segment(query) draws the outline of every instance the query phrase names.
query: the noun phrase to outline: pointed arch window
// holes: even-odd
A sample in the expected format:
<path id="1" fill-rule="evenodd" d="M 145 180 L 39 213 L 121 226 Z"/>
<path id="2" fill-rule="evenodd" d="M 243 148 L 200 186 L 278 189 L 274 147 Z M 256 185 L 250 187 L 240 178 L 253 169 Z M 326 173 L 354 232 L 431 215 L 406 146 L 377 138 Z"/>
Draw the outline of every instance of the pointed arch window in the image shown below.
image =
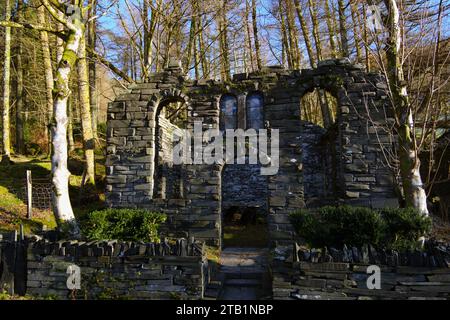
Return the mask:
<path id="1" fill-rule="evenodd" d="M 237 129 L 237 99 L 234 95 L 226 94 L 221 97 L 220 104 L 220 130 L 231 129 Z"/>
<path id="2" fill-rule="evenodd" d="M 247 128 L 260 129 L 264 129 L 263 102 L 263 96 L 260 92 L 256 92 L 248 95 L 246 99 L 246 108 Z"/>

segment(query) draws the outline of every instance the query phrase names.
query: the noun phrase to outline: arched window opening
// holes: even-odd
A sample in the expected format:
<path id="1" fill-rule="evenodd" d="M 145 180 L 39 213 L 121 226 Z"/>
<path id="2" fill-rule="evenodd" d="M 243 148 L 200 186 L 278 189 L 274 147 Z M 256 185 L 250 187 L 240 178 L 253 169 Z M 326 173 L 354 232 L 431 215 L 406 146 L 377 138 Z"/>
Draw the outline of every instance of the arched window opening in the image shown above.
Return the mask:
<path id="1" fill-rule="evenodd" d="M 221 97 L 220 104 L 220 125 L 219 123 L 220 130 L 233 129 L 237 129 L 237 99 L 234 95 L 226 94 Z"/>
<path id="2" fill-rule="evenodd" d="M 252 93 L 247 96 L 246 103 L 246 108 L 247 128 L 260 129 L 264 128 L 263 102 L 263 95 L 257 91 L 256 93 Z"/>
<path id="3" fill-rule="evenodd" d="M 337 99 L 330 93 L 322 89 L 317 89 L 317 88 L 313 91 L 308 93 L 303 96 L 300 102 L 301 114 L 301 119 L 308 122 L 318 125 L 327 129 L 334 124 L 336 120 L 337 108 Z"/>
<path id="4" fill-rule="evenodd" d="M 176 142 L 175 136 L 181 137 L 183 134 L 183 129 L 187 127 L 188 117 L 187 104 L 183 101 L 172 101 L 170 100 L 161 102 L 156 118 L 155 143 L 155 161 L 154 182 L 155 186 L 154 191 L 154 198 L 167 199 L 178 199 L 183 198 L 184 192 L 184 177 L 182 165 L 175 165 L 173 161 L 173 149 Z"/>
<path id="5" fill-rule="evenodd" d="M 310 199 L 306 206 L 314 206 L 320 203 L 321 197 L 330 197 L 337 193 L 338 184 L 339 182 L 337 177 L 339 156 L 338 154 L 339 138 L 339 133 L 336 124 L 337 116 L 337 100 L 330 92 L 317 88 L 316 89 L 304 95 L 300 101 L 300 115 L 302 122 L 302 146 L 303 154 L 309 155 L 303 158 L 303 168 L 304 190 L 305 198 Z"/>

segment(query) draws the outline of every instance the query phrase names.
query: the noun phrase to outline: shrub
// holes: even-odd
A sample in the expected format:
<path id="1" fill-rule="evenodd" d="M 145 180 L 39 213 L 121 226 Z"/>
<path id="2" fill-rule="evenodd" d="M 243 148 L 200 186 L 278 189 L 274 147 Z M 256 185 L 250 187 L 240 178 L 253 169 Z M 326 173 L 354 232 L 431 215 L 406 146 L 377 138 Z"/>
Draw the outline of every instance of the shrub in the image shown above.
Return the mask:
<path id="1" fill-rule="evenodd" d="M 305 210 L 298 211 L 291 215 L 294 226 L 298 234 L 313 246 L 321 247 L 331 245 L 338 246 L 342 246 L 343 244 L 360 246 L 366 243 L 375 243 L 380 239 L 383 227 L 383 223 L 379 214 L 367 208 L 344 206 L 336 207 L 328 206 L 320 209 L 315 213 Z"/>
<path id="2" fill-rule="evenodd" d="M 328 206 L 323 207 L 316 211 L 302 210 L 292 213 L 290 217 L 296 231 L 308 244 L 314 247 L 334 246 L 341 247 L 345 244 L 353 246 L 361 246 L 364 244 L 370 244 L 389 249 L 406 249 L 413 248 L 417 245 L 417 241 L 419 237 L 429 232 L 431 224 L 431 220 L 425 217 L 413 209 L 388 209 L 374 210 L 362 207 L 341 206 L 337 207 Z"/>
<path id="3" fill-rule="evenodd" d="M 166 216 L 162 213 L 152 212 L 141 209 L 106 209 L 90 212 L 81 224 L 83 233 L 89 240 L 97 240 L 112 239 L 132 241 L 158 241 L 158 226 L 166 220 Z"/>
<path id="4" fill-rule="evenodd" d="M 432 224 L 431 219 L 421 214 L 416 210 L 412 208 L 401 209 L 395 208 L 386 208 L 380 210 L 380 213 L 386 223 L 385 241 L 388 248 L 390 243 L 394 249 L 403 248 L 413 249 L 418 238 L 430 232 Z"/>

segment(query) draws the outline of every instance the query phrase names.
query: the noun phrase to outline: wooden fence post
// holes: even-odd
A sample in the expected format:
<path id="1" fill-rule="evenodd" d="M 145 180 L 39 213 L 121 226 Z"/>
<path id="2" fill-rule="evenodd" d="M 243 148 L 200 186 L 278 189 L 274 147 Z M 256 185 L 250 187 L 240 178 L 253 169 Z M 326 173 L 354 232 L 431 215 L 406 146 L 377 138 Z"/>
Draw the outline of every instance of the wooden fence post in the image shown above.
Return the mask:
<path id="1" fill-rule="evenodd" d="M 32 182 L 31 171 L 29 170 L 28 169 L 26 173 L 27 175 L 26 179 L 27 187 L 26 185 L 27 195 L 27 218 L 30 219 L 32 218 Z"/>

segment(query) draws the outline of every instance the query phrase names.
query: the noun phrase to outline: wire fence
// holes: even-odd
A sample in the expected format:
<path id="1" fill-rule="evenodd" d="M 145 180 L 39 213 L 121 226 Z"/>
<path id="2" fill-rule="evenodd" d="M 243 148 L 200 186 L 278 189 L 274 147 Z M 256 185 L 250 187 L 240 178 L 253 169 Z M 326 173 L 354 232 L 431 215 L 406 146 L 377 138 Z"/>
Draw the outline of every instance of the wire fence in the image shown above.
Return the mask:
<path id="1" fill-rule="evenodd" d="M 27 171 L 27 176 L 18 183 L 17 180 L 14 181 L 10 179 L 4 180 L 0 180 L 0 185 L 6 188 L 9 192 L 13 194 L 27 205 L 28 209 L 29 217 L 33 208 L 43 210 L 52 209 L 52 185 L 50 177 L 38 178 L 35 179 L 31 177 L 31 171 Z"/>
<path id="2" fill-rule="evenodd" d="M 46 179 L 32 179 L 31 187 L 32 197 L 32 207 L 43 210 L 47 209 L 51 209 L 52 205 L 52 184 L 50 178 Z M 23 182 L 23 186 L 21 187 L 18 195 L 21 200 L 27 203 L 28 199 L 27 187 L 27 183 L 26 178 Z"/>

